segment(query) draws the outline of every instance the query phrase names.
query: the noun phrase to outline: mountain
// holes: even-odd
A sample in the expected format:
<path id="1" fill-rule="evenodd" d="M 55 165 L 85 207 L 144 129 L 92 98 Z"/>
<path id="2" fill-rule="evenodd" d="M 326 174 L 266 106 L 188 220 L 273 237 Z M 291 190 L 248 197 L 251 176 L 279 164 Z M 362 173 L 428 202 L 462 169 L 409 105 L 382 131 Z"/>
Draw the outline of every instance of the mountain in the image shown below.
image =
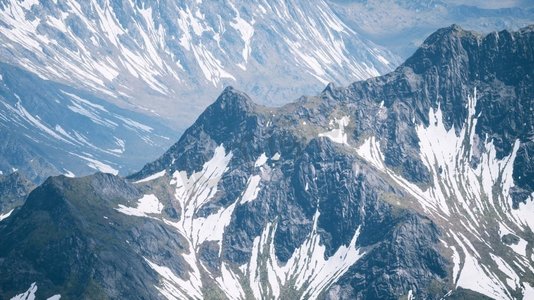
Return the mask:
<path id="1" fill-rule="evenodd" d="M 507 1 L 479 1 L 435 0 L 431 1 L 421 0 L 388 0 L 384 1 L 370 0 L 329 0 L 328 4 L 340 19 L 350 28 L 365 38 L 381 45 L 404 59 L 408 57 L 421 45 L 425 37 L 439 28 L 455 23 L 465 28 L 481 32 L 487 32 L 498 31 L 504 29 L 515 30 L 533 23 L 534 17 L 534 6 L 532 1 L 513 0 Z"/>
<path id="2" fill-rule="evenodd" d="M 52 177 L 33 191 L 21 208 L 0 223 L 0 298 L 29 295 L 40 297 L 158 299 L 274 298 L 279 299 L 530 299 L 534 296 L 533 217 L 534 206 L 533 142 L 534 56 L 534 26 L 482 35 L 453 26 L 435 31 L 407 61 L 391 73 L 340 88 L 330 84 L 316 97 L 303 97 L 278 109 L 254 103 L 248 95 L 229 86 L 165 154 L 126 179 L 108 174 L 97 174 L 82 178 Z"/>
<path id="3" fill-rule="evenodd" d="M 364 79 L 386 73 L 400 63 L 395 55 L 361 37 L 345 25 L 323 0 L 301 1 L 184 1 L 158 0 L 130 1 L 126 0 L 84 1 L 75 0 L 59 1 L 42 1 L 30 0 L 16 1 L 0 0 L 0 51 L 3 62 L 18 66 L 43 78 L 88 91 L 124 107 L 147 113 L 156 112 L 167 119 L 177 128 L 188 127 L 223 87 L 230 84 L 237 85 L 264 103 L 280 105 L 301 95 L 319 92 L 318 87 L 331 81 L 346 84 L 356 79 Z"/>
<path id="4" fill-rule="evenodd" d="M 10 216 L 14 209 L 23 205 L 24 202 L 27 195 L 35 188 L 34 184 L 18 172 L 16 172 L 6 175 L 0 175 L 0 221 Z"/>
<path id="5" fill-rule="evenodd" d="M 0 173 L 8 174 L 17 170 L 35 183 L 41 183 L 50 175 L 66 174 L 70 176 L 91 174 L 97 170 L 105 172 L 127 174 L 139 169 L 150 157 L 157 158 L 171 143 L 170 138 L 177 135 L 175 131 L 162 124 L 154 118 L 120 108 L 87 92 L 52 81 L 42 79 L 28 71 L 0 62 Z"/>

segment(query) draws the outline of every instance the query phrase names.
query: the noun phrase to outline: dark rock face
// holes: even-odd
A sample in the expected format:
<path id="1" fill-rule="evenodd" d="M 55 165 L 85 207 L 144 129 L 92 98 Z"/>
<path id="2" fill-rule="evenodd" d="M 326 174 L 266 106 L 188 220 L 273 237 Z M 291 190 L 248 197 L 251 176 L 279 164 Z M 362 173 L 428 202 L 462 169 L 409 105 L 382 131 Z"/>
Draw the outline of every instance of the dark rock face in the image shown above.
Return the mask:
<path id="1" fill-rule="evenodd" d="M 0 297 L 7 299 L 27 289 L 33 281 L 38 283 L 37 298 L 43 298 L 58 294 L 66 298 L 106 299 L 119 298 L 144 299 L 154 298 L 157 293 L 153 286 L 158 280 L 156 274 L 147 267 L 143 257 L 158 262 L 165 261 L 176 269 L 183 269 L 183 260 L 174 254 L 183 246 L 178 236 L 168 236 L 168 228 L 160 224 L 146 220 L 139 222 L 133 222 L 114 210 L 115 202 L 135 199 L 139 193 L 136 188 L 119 178 L 108 174 L 96 174 L 92 176 L 76 179 L 61 177 L 51 178 L 31 193 L 26 202 L 17 213 L 0 223 L 0 267 L 2 274 L 0 281 Z"/>
<path id="2" fill-rule="evenodd" d="M 438 247 L 440 234 L 434 223 L 425 218 L 414 214 L 401 213 L 393 218 L 384 221 L 384 225 L 397 224 L 388 230 L 384 236 L 373 246 L 368 255 L 354 265 L 338 282 L 333 285 L 325 296 L 326 299 L 398 299 L 400 295 L 407 295 L 409 290 L 425 299 L 440 299 L 442 295 L 447 294 L 447 262 L 440 253 Z"/>
<path id="3" fill-rule="evenodd" d="M 395 299 L 412 296 L 425 299 L 474 297 L 519 298 L 527 292 L 534 274 L 524 259 L 532 253 L 532 230 L 524 204 L 533 193 L 532 162 L 532 75 L 532 26 L 516 32 L 495 33 L 484 37 L 455 26 L 435 32 L 407 62 L 390 74 L 340 88 L 330 85 L 317 97 L 306 97 L 280 108 L 268 108 L 253 103 L 249 97 L 229 86 L 165 154 L 125 180 L 101 173 L 81 179 L 53 178 L 32 193 L 21 210 L 0 225 L 0 270 L 19 270 L 0 279 L 0 295 L 11 295 L 35 281 L 42 282 L 44 291 L 58 291 L 67 296 L 87 296 L 91 290 L 116 299 L 135 293 L 137 298 L 169 298 L 168 294 L 205 298 L 250 298 Z M 71 246 L 54 254 L 50 263 L 42 263 L 47 255 L 41 247 L 29 247 L 38 241 L 49 247 Z M 47 277 L 60 259 L 58 279 Z M 41 237 L 36 228 L 52 227 L 51 234 Z M 474 283 L 464 278 L 474 272 L 481 277 Z M 31 282 L 25 276 L 28 269 L 36 270 Z M 28 248 L 37 253 L 14 257 Z M 515 287 L 506 279 L 517 276 Z M 68 279 L 80 284 L 76 287 L 67 284 Z M 22 235 L 24 242 L 14 243 Z"/>
<path id="4" fill-rule="evenodd" d="M 427 171 L 418 158 L 418 141 L 411 120 L 429 125 L 428 111 L 439 106 L 443 112 L 443 121 L 447 129 L 453 128 L 456 132 L 460 131 L 467 117 L 467 99 L 476 86 L 479 94 L 477 113 L 480 117 L 476 130 L 482 139 L 492 140 L 497 150 L 497 157 L 501 158 L 511 153 L 515 139 L 520 139 L 522 158 L 531 146 L 534 127 L 532 110 L 534 90 L 532 83 L 534 77 L 533 38 L 533 26 L 528 27 L 516 32 L 503 31 L 481 36 L 454 25 L 437 31 L 430 36 L 416 52 L 394 72 L 377 78 L 355 83 L 340 92 L 347 101 L 370 102 L 384 101 L 384 105 L 390 109 L 386 124 L 380 124 L 378 130 L 387 140 L 387 147 L 385 153 L 386 162 L 389 166 L 400 169 L 405 177 L 414 182 L 427 183 L 429 179 Z M 513 178 L 520 186 L 531 185 L 534 176 L 520 176 L 532 163 L 522 164 Z M 363 127 L 360 134 L 373 129 Z"/>
<path id="5" fill-rule="evenodd" d="M 6 213 L 13 209 L 22 205 L 26 197 L 29 193 L 34 187 L 33 183 L 17 172 L 15 172 L 8 175 L 0 175 L 0 214 Z"/>

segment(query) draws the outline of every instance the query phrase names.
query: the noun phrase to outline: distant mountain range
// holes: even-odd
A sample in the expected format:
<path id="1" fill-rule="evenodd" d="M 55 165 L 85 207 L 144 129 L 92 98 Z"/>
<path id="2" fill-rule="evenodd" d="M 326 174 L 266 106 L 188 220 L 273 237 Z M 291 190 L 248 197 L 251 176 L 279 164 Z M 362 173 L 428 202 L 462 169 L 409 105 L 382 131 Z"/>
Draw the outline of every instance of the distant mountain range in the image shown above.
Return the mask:
<path id="1" fill-rule="evenodd" d="M 529 299 L 534 298 L 534 161 L 534 103 L 534 26 L 483 35 L 452 26 L 435 31 L 410 58 L 393 72 L 344 87 L 329 85 L 320 93 L 277 108 L 254 103 L 248 95 L 228 86 L 166 153 L 127 178 L 101 173 L 81 178 L 51 177 L 32 191 L 25 203 L 0 222 L 0 298 L 17 297 L 107 299 Z"/>
<path id="2" fill-rule="evenodd" d="M 55 82 L 43 79 L 25 70 L 0 62 L 0 174 L 7 175 L 16 171 L 36 183 L 41 183 L 50 175 L 64 174 L 68 176 L 85 175 L 100 171 L 115 174 L 128 174 L 141 167 L 149 157 L 155 158 L 162 154 L 178 135 L 176 131 L 164 125 L 152 117 L 122 109 L 87 92 Z"/>
<path id="3" fill-rule="evenodd" d="M 28 0 L 16 1 L 0 0 L 0 51 L 3 62 L 18 66 L 41 77 L 85 90 L 127 108 L 149 113 L 154 112 L 164 117 L 175 128 L 188 127 L 224 86 L 231 84 L 243 89 L 263 103 L 274 105 L 286 103 L 302 94 L 316 93 L 330 81 L 344 84 L 382 74 L 391 70 L 400 63 L 397 57 L 385 49 L 363 38 L 341 21 L 324 0 L 298 1 L 178 1 L 164 0 L 44 1 Z"/>
<path id="4" fill-rule="evenodd" d="M 402 58 L 407 58 L 418 48 L 426 37 L 437 29 L 452 24 L 458 24 L 463 27 L 482 32 L 500 31 L 504 29 L 515 30 L 531 24 L 534 20 L 534 2 L 530 1 L 516 0 L 498 1 L 494 0 L 472 1 L 449 0 L 328 0 L 329 5 L 332 9 L 345 24 L 364 37 L 385 47 Z"/>
<path id="5" fill-rule="evenodd" d="M 264 103 L 283 104 L 303 94 L 318 92 L 330 81 L 347 83 L 355 79 L 363 79 L 392 70 L 398 63 L 396 56 L 360 36 L 345 25 L 323 0 L 301 1 L 227 2 L 223 3 L 191 1 L 41 1 L 0 1 L 0 173 L 7 174 L 16 171 L 36 183 L 42 183 L 50 174 L 85 175 L 95 171 L 126 174 L 140 168 L 142 164 L 159 156 L 200 113 L 226 84 L 238 85 Z"/>

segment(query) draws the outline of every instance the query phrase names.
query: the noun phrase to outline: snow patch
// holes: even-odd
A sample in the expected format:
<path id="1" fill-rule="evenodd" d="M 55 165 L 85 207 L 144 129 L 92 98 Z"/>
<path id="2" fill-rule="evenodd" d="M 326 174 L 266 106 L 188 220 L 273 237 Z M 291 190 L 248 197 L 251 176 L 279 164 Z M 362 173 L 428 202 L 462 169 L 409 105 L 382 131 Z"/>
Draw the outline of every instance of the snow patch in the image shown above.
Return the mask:
<path id="1" fill-rule="evenodd" d="M 461 260 L 459 255 L 456 249 L 456 247 L 452 246 L 449 248 L 453 251 L 452 260 L 454 265 L 453 268 L 453 282 L 457 283 L 458 275 L 460 270 L 460 266 Z"/>
<path id="2" fill-rule="evenodd" d="M 70 178 L 74 178 L 76 175 L 72 172 L 66 169 L 64 169 L 64 173 L 65 172 L 63 175 Z"/>
<path id="3" fill-rule="evenodd" d="M 528 283 L 524 283 L 523 295 L 523 299 L 525 300 L 534 299 L 534 288 Z"/>
<path id="4" fill-rule="evenodd" d="M 8 212 L 4 214 L 0 214 L 0 221 L 1 221 L 7 218 L 11 215 L 14 210 L 13 208 L 12 210 L 11 210 Z"/>
<path id="5" fill-rule="evenodd" d="M 342 245 L 332 256 L 325 259 L 325 253 L 326 249 L 317 231 L 317 224 L 320 213 L 317 211 L 314 217 L 314 223 L 312 231 L 302 245 L 296 249 L 291 257 L 285 265 L 280 266 L 276 258 L 274 247 L 274 235 L 276 231 L 276 225 L 269 223 L 261 235 L 254 239 L 252 254 L 248 270 L 248 275 L 251 288 L 255 297 L 259 299 L 267 292 L 262 289 L 262 282 L 268 282 L 271 295 L 275 298 L 279 297 L 281 288 L 290 282 L 295 289 L 300 291 L 303 299 L 316 299 L 322 291 L 337 280 L 364 255 L 356 245 L 356 241 L 360 233 L 359 227 L 348 245 Z"/>
<path id="6" fill-rule="evenodd" d="M 161 214 L 164 206 L 154 194 L 148 194 L 150 195 L 145 195 L 140 199 L 139 199 L 137 203 L 137 207 L 129 207 L 119 204 L 119 208 L 116 208 L 116 210 L 124 214 L 133 216 L 144 217 L 150 217 L 146 214 Z"/>
<path id="7" fill-rule="evenodd" d="M 38 288 L 36 284 L 36 282 L 33 282 L 27 291 L 23 293 L 17 295 L 11 298 L 11 300 L 35 300 L 35 294 Z"/>
<path id="8" fill-rule="evenodd" d="M 231 269 L 231 268 L 226 265 L 226 263 L 222 263 L 221 270 L 221 276 L 216 278 L 216 282 L 226 295 L 230 299 L 245 299 L 245 293 L 241 285 L 239 278 Z"/>
<path id="9" fill-rule="evenodd" d="M 180 205 L 182 218 L 177 222 L 173 222 L 163 219 L 166 224 L 173 227 L 187 239 L 189 253 L 182 255 L 190 267 L 189 280 L 185 282 L 179 278 L 171 276 L 165 269 L 160 269 L 167 277 L 160 290 L 168 299 L 183 298 L 188 298 L 186 296 L 202 299 L 202 285 L 200 268 L 202 265 L 196 255 L 201 244 L 206 241 L 216 241 L 219 245 L 219 251 L 222 251 L 222 240 L 225 228 L 230 222 L 237 201 L 225 208 L 220 208 L 217 212 L 205 217 L 198 217 L 197 212 L 217 194 L 218 184 L 226 170 L 232 157 L 232 152 L 226 154 L 224 146 L 220 145 L 215 150 L 212 158 L 203 164 L 203 169 L 188 176 L 187 172 L 178 170 L 173 173 L 170 184 L 175 186 L 174 197 Z M 232 275 L 226 274 L 220 284 L 230 284 Z M 167 295 L 179 295 L 174 298 L 171 298 Z"/>
<path id="10" fill-rule="evenodd" d="M 240 204 L 241 203 L 242 204 L 255 200 L 260 190 L 259 185 L 261 178 L 262 177 L 258 175 L 254 175 L 249 177 L 248 183 L 246 188 L 242 196 Z"/>
<path id="11" fill-rule="evenodd" d="M 338 126 L 339 127 L 336 129 L 332 129 L 331 131 L 323 133 L 319 133 L 318 137 L 326 137 L 330 139 L 334 142 L 336 143 L 348 145 L 348 136 L 345 132 L 344 130 L 346 126 L 348 126 L 350 119 L 348 116 L 345 116 L 339 119 L 335 118 L 335 122 Z"/>
<path id="12" fill-rule="evenodd" d="M 356 149 L 356 152 L 363 158 L 370 163 L 379 170 L 385 170 L 386 168 L 384 164 L 384 157 L 380 149 L 380 145 L 379 144 L 374 136 L 366 139 L 360 147 Z"/>
<path id="13" fill-rule="evenodd" d="M 508 278 L 507 277 L 508 285 L 513 288 L 514 288 L 520 284 L 520 279 L 511 266 L 507 263 L 502 258 L 490 253 L 491 256 L 493 260 L 497 265 L 500 271 L 504 273 Z"/>
<path id="14" fill-rule="evenodd" d="M 526 203 L 520 203 L 518 209 L 514 209 L 512 210 L 512 214 L 518 219 L 520 224 L 523 226 L 527 227 L 532 231 L 534 231 L 534 193 L 533 193 L 526 199 Z"/>
<path id="15" fill-rule="evenodd" d="M 488 269 L 480 264 L 478 253 L 469 251 L 475 251 L 473 246 L 464 236 L 461 241 L 457 236 L 453 234 L 455 239 L 462 249 L 465 256 L 464 263 L 457 284 L 457 286 L 475 291 L 494 299 L 510 299 L 511 297 L 508 292 L 506 286 L 503 285 L 495 274 L 491 273 Z"/>
<path id="16" fill-rule="evenodd" d="M 104 173 L 108 173 L 114 175 L 116 175 L 120 172 L 109 165 L 95 159 L 88 157 L 76 154 L 71 152 L 71 154 L 72 154 L 81 158 L 84 160 L 88 161 L 87 166 L 88 166 L 93 169 L 97 170 Z"/>
<path id="17" fill-rule="evenodd" d="M 265 153 L 262 153 L 258 159 L 256 161 L 254 166 L 256 167 L 260 167 L 264 165 L 267 161 L 268 158 L 267 157 Z"/>
<path id="18" fill-rule="evenodd" d="M 151 181 L 161 177 L 165 175 L 166 174 L 166 170 L 162 170 L 162 171 L 156 173 L 139 180 L 134 182 L 135 183 L 141 183 Z"/>
<path id="19" fill-rule="evenodd" d="M 247 63 L 251 53 L 251 40 L 254 33 L 254 20 L 250 23 L 245 20 L 241 18 L 240 13 L 236 9 L 237 15 L 233 22 L 229 24 L 233 27 L 233 28 L 239 32 L 244 43 L 244 47 L 242 51 L 242 54 L 244 62 Z"/>
<path id="20" fill-rule="evenodd" d="M 160 278 L 160 286 L 155 286 L 158 290 L 165 298 L 173 300 L 184 299 L 203 299 L 202 292 L 198 285 L 193 282 L 199 280 L 199 278 L 189 278 L 192 280 L 184 280 L 174 274 L 172 270 L 165 266 L 161 266 L 157 264 L 152 262 L 146 258 L 144 258 L 151 268 L 159 274 Z"/>

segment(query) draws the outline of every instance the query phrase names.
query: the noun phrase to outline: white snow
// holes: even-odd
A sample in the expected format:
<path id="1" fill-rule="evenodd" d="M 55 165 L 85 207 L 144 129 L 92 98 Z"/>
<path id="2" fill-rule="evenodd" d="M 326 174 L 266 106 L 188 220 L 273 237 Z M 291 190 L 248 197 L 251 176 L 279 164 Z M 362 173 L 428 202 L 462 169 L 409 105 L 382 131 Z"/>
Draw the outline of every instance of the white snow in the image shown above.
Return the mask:
<path id="1" fill-rule="evenodd" d="M 185 284 L 178 278 L 172 278 L 164 282 L 164 286 L 160 290 L 165 295 L 173 295 L 172 291 L 175 290 L 182 294 L 177 294 L 179 298 L 186 298 L 183 294 L 192 295 L 196 298 L 202 298 L 202 285 L 199 259 L 195 256 L 199 246 L 206 241 L 216 241 L 219 245 L 220 252 L 222 248 L 222 239 L 225 228 L 230 222 L 237 201 L 229 206 L 205 217 L 197 217 L 196 213 L 202 206 L 210 201 L 217 192 L 218 183 L 221 179 L 232 157 L 232 152 L 226 154 L 224 146 L 220 145 L 215 150 L 212 159 L 204 163 L 202 170 L 188 176 L 186 171 L 174 171 L 170 184 L 175 186 L 175 199 L 180 205 L 182 218 L 177 222 L 173 222 L 163 219 L 165 223 L 173 227 L 185 237 L 188 244 L 189 253 L 182 256 L 190 266 L 189 279 Z M 228 285 L 232 280 L 232 276 L 225 272 L 226 276 L 222 278 L 221 284 Z"/>
<path id="2" fill-rule="evenodd" d="M 108 111 L 104 106 L 97 104 L 94 103 L 86 99 L 84 99 L 77 95 L 61 90 L 62 93 L 69 97 L 76 102 L 87 105 L 88 106 L 97 110 L 99 110 L 103 112 L 108 112 Z"/>
<path id="3" fill-rule="evenodd" d="M 65 142 L 70 144 L 72 143 L 67 140 L 65 140 L 62 136 L 58 135 L 55 131 L 50 128 L 40 120 L 27 111 L 23 106 L 20 98 L 15 93 L 15 97 L 19 100 L 16 104 L 16 112 L 22 117 L 35 127 L 40 130 L 58 140 L 64 141 Z"/>
<path id="4" fill-rule="evenodd" d="M 124 214 L 133 216 L 144 217 L 150 217 L 146 214 L 161 214 L 164 206 L 154 194 L 148 194 L 150 195 L 145 195 L 140 199 L 138 201 L 136 207 L 129 207 L 119 204 L 119 208 L 116 208 L 116 210 Z"/>
<path id="5" fill-rule="evenodd" d="M 125 152 L 126 148 L 126 146 L 125 141 L 116 137 L 114 137 L 115 141 L 115 144 L 119 147 L 115 149 L 109 149 L 109 151 L 118 154 L 122 154 Z"/>
<path id="6" fill-rule="evenodd" d="M 475 291 L 494 299 L 510 299 L 510 296 L 505 285 L 500 281 L 496 275 L 492 273 L 484 266 L 480 265 L 478 253 L 471 251 L 475 251 L 475 249 L 471 243 L 464 237 L 460 239 L 452 233 L 456 241 L 460 246 L 465 256 L 463 267 L 457 282 L 457 286 Z"/>
<path id="7" fill-rule="evenodd" d="M 135 183 L 141 183 L 151 181 L 164 176 L 166 174 L 166 170 L 162 170 L 162 171 L 156 173 L 134 182 Z"/>
<path id="8" fill-rule="evenodd" d="M 1 221 L 7 218 L 11 215 L 14 210 L 13 208 L 12 210 L 11 210 L 4 214 L 0 214 L 0 221 Z"/>
<path id="9" fill-rule="evenodd" d="M 104 173 L 108 173 L 114 175 L 116 175 L 120 172 L 107 164 L 92 158 L 73 153 L 72 152 L 70 153 L 81 158 L 84 160 L 88 161 L 87 166 L 88 166 L 93 169 L 97 170 Z"/>
<path id="10" fill-rule="evenodd" d="M 459 255 L 456 249 L 456 247 L 452 246 L 450 246 L 450 248 L 453 252 L 452 259 L 454 265 L 453 268 L 453 282 L 457 283 L 458 275 L 460 270 L 460 266 L 461 260 Z"/>
<path id="11" fill-rule="evenodd" d="M 526 300 L 534 299 L 534 288 L 528 283 L 524 283 L 523 295 L 523 299 Z"/>
<path id="12" fill-rule="evenodd" d="M 379 54 L 375 55 L 375 57 L 382 63 L 386 65 L 388 65 L 391 63 L 381 55 Z"/>
<path id="13" fill-rule="evenodd" d="M 222 263 L 221 268 L 221 276 L 216 278 L 216 282 L 226 295 L 230 299 L 245 299 L 245 293 L 237 275 L 228 267 L 226 263 Z"/>
<path id="14" fill-rule="evenodd" d="M 245 63 L 247 63 L 251 53 L 251 40 L 254 34 L 254 20 L 250 23 L 243 19 L 240 15 L 239 11 L 235 10 L 237 14 L 236 18 L 234 20 L 230 25 L 239 32 L 244 43 L 244 46 L 242 52 L 243 59 Z"/>
<path id="15" fill-rule="evenodd" d="M 518 209 L 514 209 L 512 210 L 512 214 L 518 219 L 518 223 L 523 226 L 528 228 L 532 231 L 534 231 L 534 193 L 533 193 L 526 199 L 526 203 L 520 203 Z"/>
<path id="16" fill-rule="evenodd" d="M 321 292 L 339 278 L 359 259 L 364 255 L 355 245 L 361 229 L 357 229 L 349 245 L 343 245 L 330 257 L 325 258 L 325 248 L 317 231 L 317 223 L 319 216 L 319 211 L 314 215 L 314 223 L 312 231 L 308 237 L 300 247 L 296 249 L 291 257 L 285 265 L 281 266 L 275 258 L 274 247 L 274 235 L 276 231 L 276 225 L 270 224 L 265 228 L 261 236 L 255 238 L 253 246 L 252 255 L 248 270 L 250 286 L 256 299 L 262 298 L 261 280 L 269 282 L 271 293 L 275 299 L 281 287 L 291 282 L 296 290 L 301 290 L 303 299 L 316 299 Z M 262 278 L 262 274 L 267 274 L 267 278 Z"/>
<path id="17" fill-rule="evenodd" d="M 61 299 L 61 295 L 59 294 L 52 296 L 47 299 L 48 300 L 59 300 Z"/>
<path id="18" fill-rule="evenodd" d="M 202 293 L 198 286 L 194 284 L 192 280 L 184 280 L 174 274 L 172 270 L 165 266 L 161 266 L 157 264 L 152 262 L 146 258 L 144 258 L 151 268 L 159 274 L 161 279 L 160 286 L 155 286 L 161 294 L 168 299 L 187 299 L 191 298 L 196 299 L 203 299 Z"/>
<path id="19" fill-rule="evenodd" d="M 74 178 L 76 175 L 72 172 L 66 169 L 64 169 L 64 173 L 65 172 L 63 175 L 70 178 Z"/>
<path id="20" fill-rule="evenodd" d="M 256 167 L 260 167 L 264 165 L 267 161 L 268 159 L 265 153 L 262 153 L 258 159 L 256 161 L 254 166 Z"/>
<path id="21" fill-rule="evenodd" d="M 175 171 L 172 176 L 171 185 L 176 185 L 175 198 L 180 204 L 182 212 L 182 217 L 177 226 L 183 235 L 189 238 L 195 248 L 207 238 L 209 237 L 210 230 L 203 229 L 205 225 L 211 228 L 221 224 L 216 220 L 224 214 L 224 209 L 219 210 L 217 214 L 210 216 L 210 219 L 200 218 L 195 218 L 195 213 L 214 196 L 217 191 L 218 183 L 222 177 L 232 157 L 232 152 L 226 154 L 223 144 L 215 149 L 213 158 L 205 163 L 202 170 L 189 176 L 185 171 Z M 199 233 L 207 234 L 202 239 Z"/>
<path id="22" fill-rule="evenodd" d="M 241 203 L 242 204 L 255 200 L 260 190 L 259 185 L 261 178 L 262 177 L 258 175 L 254 175 L 249 177 L 247 186 L 242 196 L 240 204 Z"/>
<path id="23" fill-rule="evenodd" d="M 518 254 L 523 256 L 526 257 L 526 250 L 528 243 L 527 241 L 520 237 L 519 236 L 519 240 L 518 244 L 513 244 L 508 246 Z"/>
<path id="24" fill-rule="evenodd" d="M 129 118 L 116 115 L 117 118 L 124 122 L 124 124 L 128 127 L 142 131 L 147 132 L 152 132 L 153 128 L 149 126 L 130 119 Z"/>
<path id="25" fill-rule="evenodd" d="M 282 155 L 278 152 L 276 152 L 271 158 L 271 160 L 276 161 L 280 160 L 281 156 Z"/>
<path id="26" fill-rule="evenodd" d="M 488 234 L 487 217 L 488 213 L 500 226 L 500 236 L 510 232 L 520 238 L 519 244 L 510 246 L 517 255 L 517 261 L 523 263 L 526 258 L 526 249 L 528 244 L 522 236 L 523 231 L 513 232 L 509 228 L 532 229 L 534 224 L 534 194 L 515 211 L 511 206 L 510 191 L 513 186 L 513 163 L 520 145 L 520 141 L 515 141 L 511 153 L 499 160 L 492 140 L 480 138 L 474 131 L 479 117 L 476 113 L 477 93 L 475 88 L 473 95 L 468 96 L 467 102 L 468 118 L 457 134 L 454 128 L 446 129 L 440 106 L 429 111 L 429 125 L 417 124 L 416 131 L 419 139 L 420 155 L 421 159 L 433 177 L 433 184 L 424 190 L 387 168 L 379 144 L 374 137 L 367 138 L 356 150 L 359 155 L 378 169 L 390 175 L 391 179 L 413 196 L 425 212 L 436 219 L 455 222 L 464 228 L 470 238 L 483 242 Z M 485 246 L 493 248 L 489 243 L 471 243 L 463 234 L 461 239 L 454 237 L 458 247 L 451 246 L 453 264 L 453 275 L 457 286 L 476 291 L 495 299 L 510 299 L 507 286 L 514 288 L 519 284 L 515 270 L 495 253 L 493 258 L 499 269 L 506 274 L 507 280 L 502 280 L 490 269 L 481 263 L 481 258 L 477 251 L 489 251 Z M 472 167 L 471 160 L 474 155 L 476 145 L 481 145 L 482 150 L 477 167 Z"/>
<path id="27" fill-rule="evenodd" d="M 380 149 L 380 145 L 379 144 L 374 136 L 366 139 L 364 142 L 356 151 L 359 155 L 370 163 L 379 170 L 385 170 L 386 168 L 384 164 L 384 158 L 382 153 Z"/>
<path id="28" fill-rule="evenodd" d="M 38 288 L 36 284 L 36 282 L 35 282 L 33 283 L 32 283 L 28 290 L 25 292 L 17 295 L 11 298 L 11 300 L 34 300 L 36 299 L 35 294 Z"/>
<path id="29" fill-rule="evenodd" d="M 491 256 L 494 261 L 497 265 L 500 271 L 502 271 L 508 278 L 508 285 L 513 288 L 514 288 L 520 284 L 520 278 L 515 272 L 511 266 L 503 259 L 491 253 L 490 254 Z"/>
<path id="30" fill-rule="evenodd" d="M 323 133 L 319 133 L 319 137 L 326 137 L 332 140 L 332 141 L 336 143 L 348 145 L 348 135 L 345 133 L 344 128 L 349 125 L 350 118 L 347 116 L 345 116 L 339 119 L 335 118 L 335 122 L 338 126 L 338 129 L 332 129 L 331 131 Z"/>

